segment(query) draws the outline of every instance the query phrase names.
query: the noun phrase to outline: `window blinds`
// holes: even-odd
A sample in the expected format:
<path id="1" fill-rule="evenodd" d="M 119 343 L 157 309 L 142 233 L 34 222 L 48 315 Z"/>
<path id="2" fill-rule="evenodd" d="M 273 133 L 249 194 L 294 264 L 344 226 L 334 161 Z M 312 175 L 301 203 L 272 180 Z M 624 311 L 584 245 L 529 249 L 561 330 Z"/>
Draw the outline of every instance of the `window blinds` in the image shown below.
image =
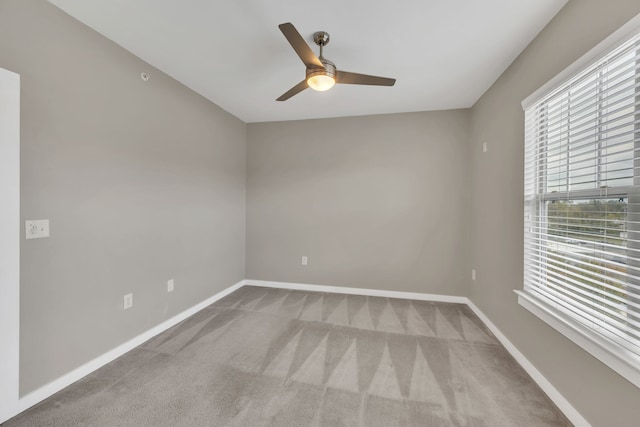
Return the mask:
<path id="1" fill-rule="evenodd" d="M 611 344 L 640 355 L 640 33 L 525 110 L 525 223 L 524 292 L 545 302 L 555 310 L 573 319 Z"/>

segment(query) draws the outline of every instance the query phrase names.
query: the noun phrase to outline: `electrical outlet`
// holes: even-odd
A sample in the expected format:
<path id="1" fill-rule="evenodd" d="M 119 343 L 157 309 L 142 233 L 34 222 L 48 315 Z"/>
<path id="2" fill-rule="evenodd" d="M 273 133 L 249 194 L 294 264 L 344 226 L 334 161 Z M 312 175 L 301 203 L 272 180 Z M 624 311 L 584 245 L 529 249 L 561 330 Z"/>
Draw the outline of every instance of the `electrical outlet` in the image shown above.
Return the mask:
<path id="1" fill-rule="evenodd" d="M 471 276 L 473 281 L 477 280 L 476 279 L 476 271 L 477 270 L 473 269 L 471 271 Z"/>
<path id="2" fill-rule="evenodd" d="M 305 266 L 308 265 L 308 257 L 306 256 L 302 256 L 301 264 Z"/>
<path id="3" fill-rule="evenodd" d="M 26 239 L 33 239 L 40 238 L 49 237 L 49 222 L 48 218 L 43 220 L 29 220 L 25 222 L 25 227 Z"/>
<path id="4" fill-rule="evenodd" d="M 132 293 L 131 293 L 124 295 L 124 301 L 123 305 L 124 309 L 128 309 L 132 307 L 133 305 L 133 297 Z"/>
<path id="5" fill-rule="evenodd" d="M 174 291 L 174 279 L 171 279 L 167 281 L 167 292 L 171 292 Z"/>

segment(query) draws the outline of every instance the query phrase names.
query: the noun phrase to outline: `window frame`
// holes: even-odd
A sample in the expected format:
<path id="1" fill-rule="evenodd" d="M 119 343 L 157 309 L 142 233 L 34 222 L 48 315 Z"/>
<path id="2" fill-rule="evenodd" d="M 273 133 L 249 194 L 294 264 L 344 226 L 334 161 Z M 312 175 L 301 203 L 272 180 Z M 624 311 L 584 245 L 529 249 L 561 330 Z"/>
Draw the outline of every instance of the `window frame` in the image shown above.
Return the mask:
<path id="1" fill-rule="evenodd" d="M 640 389 L 640 356 L 619 344 L 612 344 L 616 339 L 606 339 L 607 331 L 599 330 L 597 334 L 590 328 L 577 321 L 568 308 L 559 307 L 536 295 L 527 291 L 525 287 L 514 291 L 518 296 L 518 303 L 526 309 L 624 377 Z M 574 77 L 597 62 L 624 43 L 640 33 L 640 14 L 639 14 L 523 101 L 522 106 L 525 111 L 563 86 Z M 531 200 L 525 200 L 525 224 L 538 222 L 541 215 L 543 209 L 547 209 L 547 202 L 564 200 L 618 198 L 627 198 L 629 205 L 632 197 L 640 201 L 637 184 L 640 184 L 640 175 L 634 175 L 633 185 L 621 187 L 613 187 L 603 190 L 599 188 L 552 193 L 547 192 L 545 188 L 536 188 L 535 197 Z M 534 168 L 537 174 L 547 166 L 536 164 Z M 636 106 L 636 117 L 640 116 L 640 106 Z M 526 237 L 523 257 L 527 257 Z M 634 162 L 634 168 L 640 168 L 637 158 Z M 640 131 L 640 125 L 636 125 L 634 134 Z M 545 181 L 541 180 L 542 184 L 538 183 L 532 184 L 546 186 Z M 525 185 L 527 185 L 527 170 L 525 169 Z M 636 93 L 636 99 L 640 99 L 640 93 Z M 640 149 L 638 140 L 635 149 Z M 640 211 L 631 214 L 640 216 Z M 640 229 L 632 231 L 640 234 Z M 633 301 L 638 301 L 638 299 L 631 297 Z M 533 219 L 531 215 L 539 216 Z"/>

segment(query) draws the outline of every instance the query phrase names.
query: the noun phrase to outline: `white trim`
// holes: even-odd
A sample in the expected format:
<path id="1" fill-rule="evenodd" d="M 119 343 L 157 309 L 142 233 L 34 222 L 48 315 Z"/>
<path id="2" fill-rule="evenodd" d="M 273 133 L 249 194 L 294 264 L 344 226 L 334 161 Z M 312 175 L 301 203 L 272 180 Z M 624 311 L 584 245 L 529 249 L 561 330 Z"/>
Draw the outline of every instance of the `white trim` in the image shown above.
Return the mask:
<path id="1" fill-rule="evenodd" d="M 19 347 L 20 267 L 20 134 L 20 76 L 7 70 L 0 68 L 0 206 L 2 206 L 0 214 L 0 385 L 0 423 L 10 415 L 12 409 L 19 400 Z"/>
<path id="2" fill-rule="evenodd" d="M 7 418 L 0 418 L 1 423 L 36 404 L 62 389 L 112 361 L 157 335 L 168 329 L 243 286 L 246 282 L 243 280 L 235 284 L 199 303 L 126 342 L 88 362 L 68 373 L 30 393 L 21 398 Z"/>
<path id="3" fill-rule="evenodd" d="M 637 365 L 629 363 L 629 359 L 640 360 L 639 356 L 629 353 L 623 353 L 605 339 L 600 337 L 568 316 L 564 316 L 540 300 L 520 290 L 513 291 L 518 295 L 518 303 L 533 314 L 580 347 L 615 371 L 640 389 L 640 372 Z"/>
<path id="4" fill-rule="evenodd" d="M 245 285 L 285 289 L 310 291 L 315 292 L 326 292 L 344 294 L 374 296 L 391 298 L 408 299 L 431 301 L 466 304 L 468 301 L 467 297 L 419 293 L 395 291 L 335 286 L 320 285 L 270 281 L 250 280 L 245 280 Z"/>
<path id="5" fill-rule="evenodd" d="M 472 301 L 468 300 L 467 304 L 471 309 L 490 330 L 507 350 L 564 414 L 576 427 L 590 427 L 590 425 L 586 420 L 562 395 L 544 376 L 510 341 L 490 320 Z"/>
<path id="6" fill-rule="evenodd" d="M 560 87 L 576 74 L 597 61 L 640 30 L 640 14 L 638 14 L 596 46 L 589 51 L 545 84 L 522 101 L 522 108 L 525 110 L 553 91 Z"/>

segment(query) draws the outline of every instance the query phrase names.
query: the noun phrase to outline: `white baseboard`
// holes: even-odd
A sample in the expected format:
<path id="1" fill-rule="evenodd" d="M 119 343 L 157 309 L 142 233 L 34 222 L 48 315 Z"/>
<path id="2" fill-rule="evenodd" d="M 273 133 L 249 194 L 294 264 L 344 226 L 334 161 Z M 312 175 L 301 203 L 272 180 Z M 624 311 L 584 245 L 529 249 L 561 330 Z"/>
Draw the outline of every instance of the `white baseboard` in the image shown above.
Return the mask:
<path id="1" fill-rule="evenodd" d="M 251 286 L 256 286 L 308 291 L 317 292 L 324 292 L 346 294 L 385 297 L 390 298 L 409 299 L 431 301 L 466 304 L 468 300 L 466 297 L 419 293 L 395 291 L 335 286 L 320 285 L 270 281 L 252 280 L 245 280 L 245 284 Z"/>
<path id="2" fill-rule="evenodd" d="M 0 419 L 1 423 L 38 403 L 103 366 L 119 357 L 157 335 L 184 320 L 220 299 L 243 286 L 246 282 L 243 280 L 235 284 L 199 303 L 182 312 L 111 350 L 86 363 L 66 374 L 28 394 L 20 398 L 14 408 L 11 410 L 6 419 Z"/>
<path id="3" fill-rule="evenodd" d="M 509 340 L 489 319 L 474 303 L 467 299 L 466 303 L 471 309 L 490 330 L 507 350 L 547 395 L 565 415 L 576 427 L 592 427 L 586 420 L 562 395 Z"/>
<path id="4" fill-rule="evenodd" d="M 182 321 L 218 300 L 245 285 L 298 290 L 384 297 L 466 304 L 483 322 L 516 360 L 573 424 L 578 427 L 592 427 L 586 420 L 508 339 L 489 319 L 477 306 L 466 297 L 370 289 L 268 281 L 252 280 L 243 280 L 199 303 L 138 336 L 66 374 L 59 378 L 19 399 L 17 405 L 7 419 L 16 415 L 103 366 L 162 332 Z M 0 423 L 7 420 L 0 419 Z"/>

